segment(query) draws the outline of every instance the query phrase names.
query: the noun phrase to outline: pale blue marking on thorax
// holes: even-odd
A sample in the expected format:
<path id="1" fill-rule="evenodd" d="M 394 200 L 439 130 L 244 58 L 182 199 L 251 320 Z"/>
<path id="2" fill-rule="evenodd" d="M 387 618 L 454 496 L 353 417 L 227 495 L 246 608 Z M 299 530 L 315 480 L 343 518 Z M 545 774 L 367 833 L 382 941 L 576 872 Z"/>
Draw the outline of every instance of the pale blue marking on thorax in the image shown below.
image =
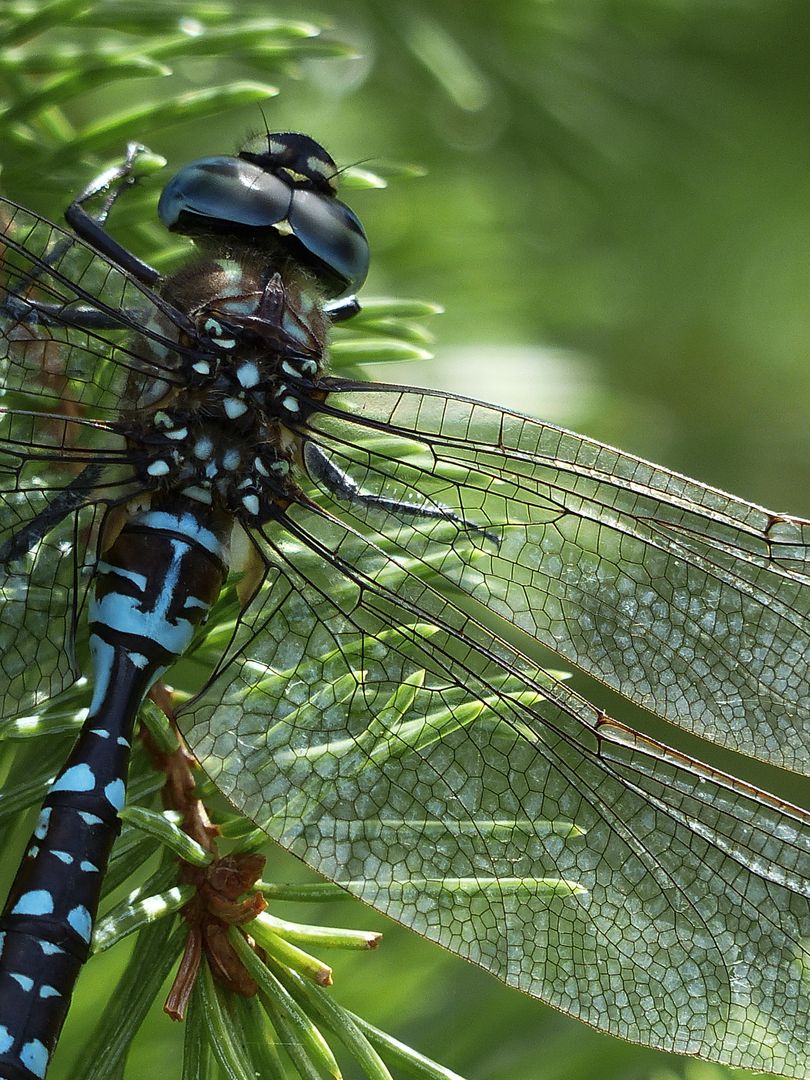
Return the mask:
<path id="1" fill-rule="evenodd" d="M 284 311 L 281 322 L 284 331 L 294 339 L 306 347 L 311 345 L 311 341 L 307 326 L 308 318 L 316 308 L 315 299 L 302 294 L 299 300 L 298 309 L 295 313 L 288 308 Z"/>
<path id="2" fill-rule="evenodd" d="M 260 382 L 260 373 L 257 364 L 252 361 L 246 361 L 237 368 L 236 373 L 236 377 L 241 386 L 247 389 L 254 387 Z"/>

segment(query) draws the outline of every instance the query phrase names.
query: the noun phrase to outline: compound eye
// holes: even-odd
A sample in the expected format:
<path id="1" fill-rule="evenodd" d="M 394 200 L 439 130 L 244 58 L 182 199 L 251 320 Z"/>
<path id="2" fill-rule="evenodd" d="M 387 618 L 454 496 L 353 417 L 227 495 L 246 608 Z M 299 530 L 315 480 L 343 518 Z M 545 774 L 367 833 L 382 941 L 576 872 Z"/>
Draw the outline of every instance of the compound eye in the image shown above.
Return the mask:
<path id="1" fill-rule="evenodd" d="M 158 204 L 158 216 L 167 229 L 183 232 L 206 225 L 220 227 L 230 224 L 263 228 L 285 221 L 291 208 L 292 190 L 283 179 L 266 172 L 254 164 L 232 157 L 221 156 L 201 159 L 181 169 L 165 186 Z"/>
<path id="2" fill-rule="evenodd" d="M 294 193 L 289 218 L 289 223 L 295 236 L 312 256 L 316 258 L 336 280 L 337 291 L 356 290 L 364 283 L 370 262 L 368 241 L 359 219 L 346 205 L 334 198 L 329 199 L 312 191 L 299 190 Z"/>
<path id="3" fill-rule="evenodd" d="M 335 163 L 322 147 L 307 136 L 291 133 L 266 136 L 258 154 L 246 149 L 238 158 L 222 156 L 201 159 L 183 168 L 167 183 L 158 203 L 159 220 L 169 229 L 183 233 L 227 232 L 249 234 L 251 242 L 261 247 L 263 233 L 268 249 L 284 250 L 317 273 L 332 297 L 359 288 L 367 276 L 369 260 L 368 242 L 361 224 L 352 211 L 334 196 Z"/>

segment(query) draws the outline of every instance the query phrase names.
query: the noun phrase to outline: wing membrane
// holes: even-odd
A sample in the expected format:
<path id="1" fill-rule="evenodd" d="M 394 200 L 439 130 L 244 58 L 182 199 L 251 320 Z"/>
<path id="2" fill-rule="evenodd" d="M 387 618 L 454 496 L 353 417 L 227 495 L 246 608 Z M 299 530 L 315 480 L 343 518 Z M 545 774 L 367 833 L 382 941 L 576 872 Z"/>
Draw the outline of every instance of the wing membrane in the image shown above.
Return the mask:
<path id="1" fill-rule="evenodd" d="M 124 440 L 109 421 L 156 400 L 176 381 L 184 352 L 170 338 L 185 321 L 176 311 L 63 229 L 1 198 L 2 233 L 0 272 L 0 562 L 0 665 L 4 676 L 1 699 L 4 715 L 27 709 L 69 685 L 78 676 L 72 650 L 77 616 L 95 561 L 95 548 L 105 508 L 133 491 L 133 473 Z"/>
<path id="2" fill-rule="evenodd" d="M 78 615 L 96 560 L 96 547 L 105 510 L 135 490 L 134 475 L 121 437 L 106 426 L 53 414 L 0 410 L 0 639 L 0 701 L 4 716 L 32 709 L 45 698 L 61 691 L 78 677 L 72 650 Z"/>
<path id="3" fill-rule="evenodd" d="M 14 404 L 23 404 L 26 398 L 37 399 L 40 408 L 65 412 L 70 406 L 93 409 L 97 416 L 120 411 L 122 403 L 137 407 L 139 394 L 155 392 L 179 381 L 178 368 L 185 350 L 176 342 L 177 331 L 188 326 L 187 318 L 67 231 L 5 199 L 0 199 L 0 217 L 2 221 L 2 264 L 0 268 L 0 322 L 3 346 L 0 362 L 6 398 L 15 394 Z"/>
<path id="4" fill-rule="evenodd" d="M 698 735 L 748 755 L 805 773 L 810 769 L 810 639 L 810 523 L 778 515 L 573 433 L 500 409 L 437 393 L 374 385 L 338 383 L 327 410 L 312 417 L 312 440 L 364 490 L 427 506 L 445 505 L 498 538 L 497 546 L 482 543 L 473 574 L 459 551 L 476 539 L 473 530 L 440 543 L 430 523 L 384 514 L 360 501 L 342 500 L 340 514 L 361 528 L 393 531 L 406 552 L 421 557 L 432 544 L 431 568 L 445 585 L 463 590 L 506 623 L 510 623 L 639 705 Z"/>
<path id="5" fill-rule="evenodd" d="M 184 712 L 192 748 L 226 795 L 286 847 L 366 901 L 513 985 L 618 1036 L 730 1063 L 791 1073 L 807 1068 L 807 942 L 810 929 L 810 819 L 802 812 L 623 729 L 488 629 L 435 582 L 422 561 L 389 536 L 374 544 L 318 509 L 296 507 L 263 544 L 268 579 L 243 615 L 243 637 L 223 673 Z"/>

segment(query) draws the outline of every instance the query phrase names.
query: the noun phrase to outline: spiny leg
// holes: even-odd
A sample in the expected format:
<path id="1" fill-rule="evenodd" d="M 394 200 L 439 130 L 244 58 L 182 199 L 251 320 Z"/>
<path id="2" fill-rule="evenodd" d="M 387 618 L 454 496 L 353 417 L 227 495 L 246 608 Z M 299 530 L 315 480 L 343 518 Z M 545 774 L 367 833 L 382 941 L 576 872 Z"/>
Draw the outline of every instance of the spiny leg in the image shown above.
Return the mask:
<path id="1" fill-rule="evenodd" d="M 340 298 L 327 302 L 324 306 L 324 311 L 328 316 L 333 324 L 345 321 L 357 315 L 363 309 L 356 295 L 353 294 L 346 297 Z"/>
<path id="2" fill-rule="evenodd" d="M 162 161 L 141 144 L 129 143 L 123 161 L 100 174 L 73 199 L 64 215 L 78 237 L 145 285 L 154 286 L 160 282 L 161 276 L 155 269 L 136 257 L 106 233 L 105 226 L 110 212 L 117 199 Z M 72 239 L 66 236 L 40 259 L 32 260 L 32 268 L 14 281 L 14 289 L 0 306 L 0 316 L 10 316 L 18 323 L 29 325 L 66 325 L 63 305 L 38 300 L 24 294 L 52 267 L 56 266 L 71 247 Z M 89 305 L 73 304 L 71 308 L 69 324 L 76 329 L 100 330 L 117 328 L 120 324 L 114 317 Z M 92 216 L 85 208 L 85 204 L 101 195 L 105 196 L 101 208 Z"/>
<path id="3" fill-rule="evenodd" d="M 451 522 L 466 532 L 479 534 L 496 545 L 500 542 L 498 536 L 482 528 L 451 509 L 440 504 L 422 505 L 363 491 L 360 486 L 351 476 L 336 465 L 321 448 L 309 441 L 305 447 L 304 455 L 307 468 L 312 478 L 323 483 L 338 500 L 391 513 L 395 516 L 428 521 L 441 520 Z"/>
<path id="4" fill-rule="evenodd" d="M 143 144 L 131 142 L 127 146 L 123 162 L 104 171 L 95 178 L 74 198 L 65 211 L 65 218 L 80 238 L 145 285 L 153 286 L 160 281 L 161 276 L 158 271 L 131 253 L 105 231 L 105 227 L 110 211 L 121 194 L 133 186 L 142 175 L 137 166 L 144 161 L 154 164 L 155 158 Z M 85 208 L 85 204 L 103 195 L 102 209 L 91 215 Z"/>

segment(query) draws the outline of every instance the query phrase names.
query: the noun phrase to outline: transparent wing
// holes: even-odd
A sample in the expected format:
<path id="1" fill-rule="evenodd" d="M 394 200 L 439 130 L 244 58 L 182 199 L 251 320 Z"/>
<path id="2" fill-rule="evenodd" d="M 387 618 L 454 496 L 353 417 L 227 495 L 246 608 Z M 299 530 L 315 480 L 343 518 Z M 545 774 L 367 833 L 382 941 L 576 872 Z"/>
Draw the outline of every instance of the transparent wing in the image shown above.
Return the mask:
<path id="1" fill-rule="evenodd" d="M 79 607 L 95 561 L 91 556 L 102 516 L 100 506 L 84 508 L 81 515 L 74 511 L 55 526 L 48 537 L 40 540 L 32 554 L 0 569 L 0 668 L 3 676 L 0 702 L 3 717 L 28 712 L 41 702 L 72 684 L 79 675 L 73 648 Z"/>
<path id="2" fill-rule="evenodd" d="M 184 724 L 195 753 L 223 792 L 279 842 L 363 900 L 526 992 L 617 1036 L 729 1063 L 801 1076 L 808 1067 L 810 819 L 804 813 L 624 729 L 539 668 L 479 620 L 468 596 L 486 588 L 492 557 L 447 519 L 393 524 L 373 542 L 319 508 L 298 505 L 260 541 L 265 579 L 236 625 L 218 677 L 184 709 Z M 407 550 L 414 532 L 422 538 L 423 554 Z"/>
<path id="3" fill-rule="evenodd" d="M 148 394 L 150 400 L 180 379 L 177 370 L 186 351 L 176 343 L 177 330 L 188 328 L 183 315 L 67 231 L 5 199 L 0 199 L 2 234 L 0 246 L 0 368 L 5 399 L 14 394 L 13 404 L 37 403 L 36 407 L 62 412 L 91 408 L 95 415 L 116 414 L 125 403 L 134 408 L 144 404 L 139 395 Z"/>
<path id="4" fill-rule="evenodd" d="M 66 231 L 8 201 L 0 200 L 0 441 L 0 667 L 4 676 L 1 699 L 4 715 L 29 708 L 72 682 L 77 676 L 72 646 L 78 610 L 95 561 L 95 547 L 104 510 L 132 490 L 133 476 L 124 441 L 110 420 L 160 397 L 176 380 L 184 352 L 170 343 L 183 317 Z"/>
<path id="5" fill-rule="evenodd" d="M 78 675 L 73 650 L 78 613 L 96 561 L 96 549 L 105 510 L 135 490 L 135 478 L 120 436 L 104 425 L 50 414 L 0 409 L 0 672 L 0 702 L 3 717 L 28 710 L 73 682 Z"/>
<path id="6" fill-rule="evenodd" d="M 810 619 L 810 523 L 768 511 L 581 436 L 499 408 L 441 394 L 380 385 L 337 383 L 325 409 L 310 418 L 312 442 L 365 494 L 428 509 L 446 506 L 475 528 L 445 528 L 442 538 L 433 522 L 356 498 L 332 497 L 334 509 L 367 536 L 391 531 L 404 553 L 427 561 L 439 587 L 459 589 L 497 618 L 505 635 L 515 627 L 641 706 L 708 740 L 805 774 L 810 766 Z M 479 549 L 473 575 L 462 553 L 472 540 Z"/>

